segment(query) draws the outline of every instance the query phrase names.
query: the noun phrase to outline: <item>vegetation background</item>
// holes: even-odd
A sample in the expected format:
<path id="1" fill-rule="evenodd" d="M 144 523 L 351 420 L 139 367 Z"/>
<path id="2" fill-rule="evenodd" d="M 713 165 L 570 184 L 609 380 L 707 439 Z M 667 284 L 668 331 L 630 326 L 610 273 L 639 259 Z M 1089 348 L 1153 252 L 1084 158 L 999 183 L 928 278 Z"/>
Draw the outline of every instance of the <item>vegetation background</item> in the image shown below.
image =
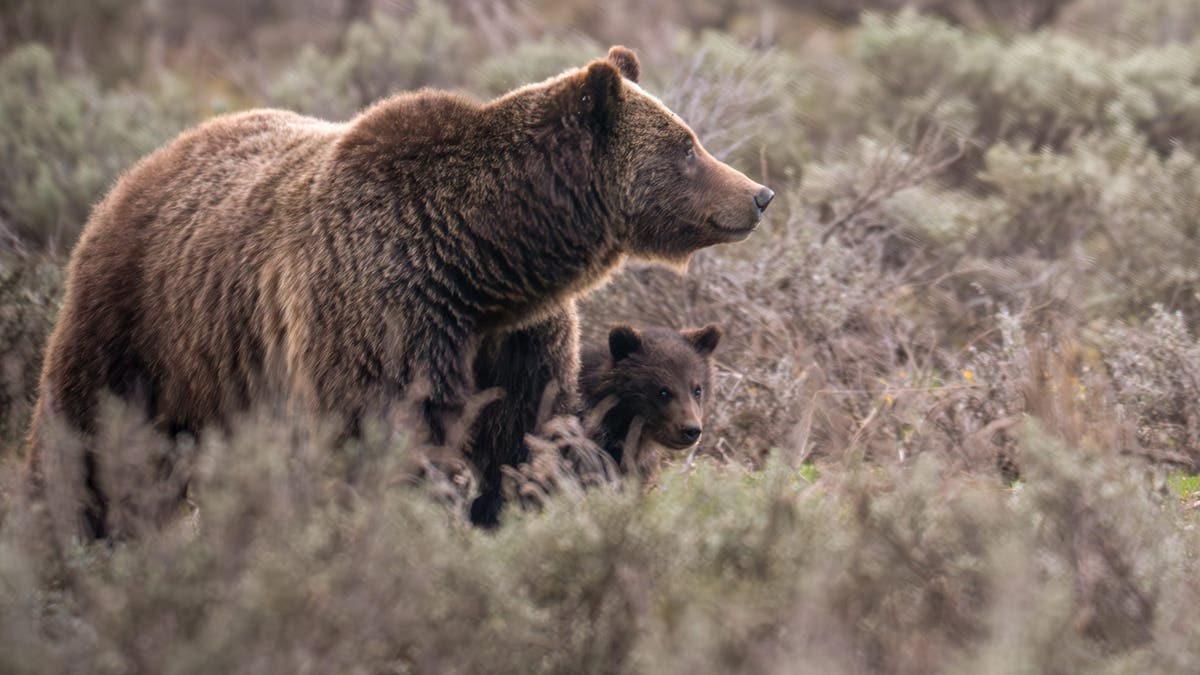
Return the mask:
<path id="1" fill-rule="evenodd" d="M 1200 671 L 1200 69 L 1200 2 L 1192 0 L 705 0 L 686 2 L 283 0 L 0 0 L 0 672 L 515 672 L 1131 673 Z M 568 423 L 548 430 L 516 491 L 542 502 L 490 534 L 468 528 L 460 516 L 467 488 L 442 479 L 414 489 L 398 479 L 407 454 L 403 434 L 376 433 L 349 449 L 266 416 L 248 418 L 231 438 L 206 437 L 186 454 L 194 513 L 158 523 L 145 468 L 173 449 L 114 406 L 99 441 L 127 467 L 101 480 L 124 495 L 117 509 L 141 535 L 129 542 L 55 549 L 18 486 L 20 444 L 35 391 L 41 348 L 59 305 L 66 258 L 93 204 L 130 163 L 188 126 L 219 112 L 272 104 L 340 120 L 387 93 L 424 86 L 464 88 L 484 98 L 584 63 L 618 42 L 639 50 L 646 86 L 690 122 L 711 152 L 779 192 L 768 222 L 747 242 L 700 253 L 685 276 L 633 265 L 585 303 L 585 338 L 597 340 L 614 320 L 679 327 L 720 320 L 726 327 L 703 451 L 674 463 L 652 487 L 604 481 L 597 490 L 556 460 L 587 446 Z"/>

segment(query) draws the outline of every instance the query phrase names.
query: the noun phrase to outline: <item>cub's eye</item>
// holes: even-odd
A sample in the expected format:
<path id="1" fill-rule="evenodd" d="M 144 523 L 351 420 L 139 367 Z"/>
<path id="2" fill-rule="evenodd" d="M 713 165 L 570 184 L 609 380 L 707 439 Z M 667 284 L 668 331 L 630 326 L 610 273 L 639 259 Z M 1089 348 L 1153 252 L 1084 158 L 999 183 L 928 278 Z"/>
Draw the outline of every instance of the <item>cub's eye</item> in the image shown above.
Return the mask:
<path id="1" fill-rule="evenodd" d="M 658 398 L 665 401 L 670 400 L 672 396 L 671 392 L 668 389 L 664 388 L 658 392 Z"/>
<path id="2" fill-rule="evenodd" d="M 686 154 L 686 158 L 689 162 L 696 160 L 696 151 L 693 145 L 687 149 Z"/>
<path id="3" fill-rule="evenodd" d="M 702 387 L 698 386 L 694 389 L 693 394 L 696 399 L 700 399 L 703 395 L 703 391 Z"/>

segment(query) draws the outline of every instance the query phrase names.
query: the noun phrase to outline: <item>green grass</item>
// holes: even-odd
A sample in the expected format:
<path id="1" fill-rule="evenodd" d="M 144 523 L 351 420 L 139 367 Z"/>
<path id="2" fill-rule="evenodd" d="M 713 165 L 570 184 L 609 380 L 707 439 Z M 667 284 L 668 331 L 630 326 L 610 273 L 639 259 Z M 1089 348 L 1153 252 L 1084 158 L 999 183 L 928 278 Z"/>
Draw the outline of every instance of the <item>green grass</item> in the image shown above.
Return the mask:
<path id="1" fill-rule="evenodd" d="M 820 472 L 814 463 L 810 462 L 805 462 L 798 467 L 797 474 L 805 481 L 810 484 L 815 483 L 820 476 Z"/>
<path id="2" fill-rule="evenodd" d="M 1181 500 L 1189 501 L 1195 498 L 1200 498 L 1200 475 L 1195 475 L 1182 472 L 1174 472 L 1168 475 L 1168 482 L 1173 493 Z"/>

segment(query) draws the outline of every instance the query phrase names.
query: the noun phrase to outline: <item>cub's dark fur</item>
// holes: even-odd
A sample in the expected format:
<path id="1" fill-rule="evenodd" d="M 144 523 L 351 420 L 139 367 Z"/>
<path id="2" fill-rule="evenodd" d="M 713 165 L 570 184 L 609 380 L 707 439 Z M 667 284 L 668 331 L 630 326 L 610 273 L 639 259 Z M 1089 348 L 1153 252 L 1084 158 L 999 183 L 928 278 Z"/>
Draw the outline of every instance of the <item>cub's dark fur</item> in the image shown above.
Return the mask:
<path id="1" fill-rule="evenodd" d="M 702 436 L 705 408 L 710 396 L 712 377 L 712 355 L 722 335 L 719 325 L 711 324 L 699 329 L 679 331 L 661 328 L 638 330 L 628 326 L 618 326 L 611 329 L 607 346 L 590 348 L 583 353 L 580 386 L 587 408 L 600 418 L 595 440 L 626 470 L 636 469 L 645 475 L 655 462 L 650 443 L 668 451 L 686 450 L 697 444 Z"/>

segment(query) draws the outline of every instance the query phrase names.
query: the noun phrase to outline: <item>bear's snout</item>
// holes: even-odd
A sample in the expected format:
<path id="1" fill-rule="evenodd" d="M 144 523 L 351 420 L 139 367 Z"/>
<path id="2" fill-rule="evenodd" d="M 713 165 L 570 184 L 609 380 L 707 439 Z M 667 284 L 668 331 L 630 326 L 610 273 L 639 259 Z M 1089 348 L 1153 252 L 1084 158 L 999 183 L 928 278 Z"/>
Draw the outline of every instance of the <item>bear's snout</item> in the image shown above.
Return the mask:
<path id="1" fill-rule="evenodd" d="M 743 238 L 756 228 L 763 218 L 764 211 L 776 195 L 773 190 L 752 180 L 737 170 L 720 162 L 714 158 L 711 162 L 711 172 L 710 194 L 719 201 L 714 213 L 708 222 L 721 233 L 722 242 L 736 241 Z"/>
<path id="2" fill-rule="evenodd" d="M 702 432 L 701 426 L 688 426 L 681 429 L 680 433 L 683 440 L 689 445 L 695 443 L 699 438 Z"/>
<path id="3" fill-rule="evenodd" d="M 754 195 L 754 202 L 760 213 L 766 210 L 767 207 L 773 199 L 775 193 L 770 189 L 764 186 Z"/>

